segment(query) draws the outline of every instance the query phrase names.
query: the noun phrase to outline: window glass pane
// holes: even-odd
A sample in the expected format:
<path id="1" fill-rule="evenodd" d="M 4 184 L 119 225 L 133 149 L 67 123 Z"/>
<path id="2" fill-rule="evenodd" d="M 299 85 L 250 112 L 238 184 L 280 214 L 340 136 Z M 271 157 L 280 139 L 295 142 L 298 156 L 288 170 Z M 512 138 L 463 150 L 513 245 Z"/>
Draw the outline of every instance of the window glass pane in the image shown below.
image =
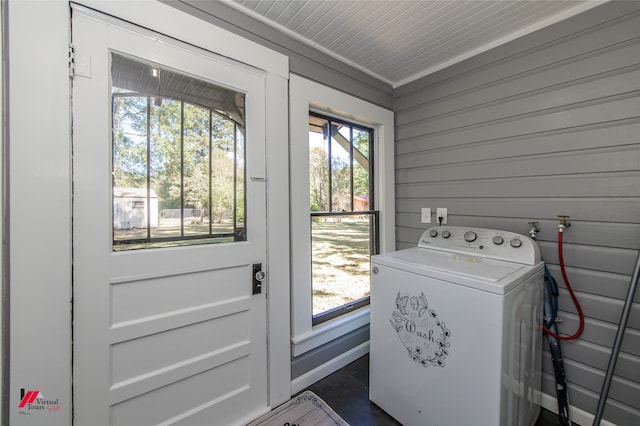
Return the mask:
<path id="1" fill-rule="evenodd" d="M 371 183 L 369 177 L 369 158 L 370 132 L 357 129 L 353 129 L 353 136 L 354 140 L 353 145 L 353 151 L 354 153 L 352 161 L 353 167 L 353 183 L 354 203 L 353 210 L 357 211 L 370 210 L 371 208 L 369 201 Z"/>
<path id="2" fill-rule="evenodd" d="M 315 117 L 310 117 L 309 145 L 309 162 L 310 184 L 310 208 L 312 212 L 329 211 L 329 162 L 328 149 L 329 133 L 329 124 L 327 120 Z"/>
<path id="3" fill-rule="evenodd" d="M 312 263 L 313 325 L 347 312 L 351 308 L 368 304 L 370 256 L 376 253 L 377 243 L 376 221 L 377 212 L 373 211 L 373 197 L 370 161 L 370 154 L 373 131 L 345 121 L 309 113 L 309 151 Z"/>
<path id="4" fill-rule="evenodd" d="M 158 210 L 158 225 L 151 228 L 151 238 L 176 237 L 181 236 L 181 141 L 181 102 L 168 99 L 152 98 L 151 107 L 152 114 L 150 118 L 151 122 L 150 159 L 151 163 L 150 170 L 150 184 L 157 196 Z"/>
<path id="5" fill-rule="evenodd" d="M 246 217 L 245 219 L 246 204 L 245 193 L 246 195 L 245 168 L 245 159 L 244 128 L 236 125 L 235 166 L 235 190 L 234 192 L 236 197 L 235 202 L 235 234 L 241 236 L 245 237 L 241 239 L 246 239 Z"/>
<path id="6" fill-rule="evenodd" d="M 210 115 L 209 110 L 185 103 L 184 107 L 183 130 L 183 172 L 184 178 L 183 185 L 184 191 L 183 195 L 184 199 L 182 217 L 185 235 L 208 234 L 209 180 L 210 171 L 209 154 L 209 141 Z"/>
<path id="7" fill-rule="evenodd" d="M 346 211 L 351 211 L 351 174 L 350 149 L 350 140 L 337 131 L 336 127 L 332 127 L 331 152 L 331 186 L 332 198 L 331 211 L 337 212 Z"/>
<path id="8" fill-rule="evenodd" d="M 114 97 L 113 104 L 113 161 L 114 167 L 113 178 L 114 190 L 113 195 L 114 239 L 124 241 L 146 237 L 147 221 L 147 214 L 146 209 L 133 208 L 134 202 L 146 204 L 147 196 L 146 166 L 147 162 L 147 96 L 130 96 L 128 97 Z"/>
<path id="9" fill-rule="evenodd" d="M 217 233 L 232 233 L 234 229 L 233 218 L 234 220 L 234 202 L 235 198 L 234 185 L 236 173 L 235 168 L 236 163 L 235 154 L 235 142 L 236 134 L 233 122 L 214 113 L 213 118 L 213 128 L 212 160 L 213 168 L 211 185 L 212 201 L 212 211 L 213 227 Z"/>
<path id="10" fill-rule="evenodd" d="M 244 94 L 157 66 L 112 54 L 113 152 L 113 220 L 114 250 L 245 240 L 245 187 Z"/>
<path id="11" fill-rule="evenodd" d="M 317 315 L 337 307 L 349 304 L 369 296 L 370 292 L 371 220 L 371 215 L 363 216 L 342 216 L 327 218 L 314 217 L 311 224 L 312 234 L 312 273 L 313 315 Z"/>

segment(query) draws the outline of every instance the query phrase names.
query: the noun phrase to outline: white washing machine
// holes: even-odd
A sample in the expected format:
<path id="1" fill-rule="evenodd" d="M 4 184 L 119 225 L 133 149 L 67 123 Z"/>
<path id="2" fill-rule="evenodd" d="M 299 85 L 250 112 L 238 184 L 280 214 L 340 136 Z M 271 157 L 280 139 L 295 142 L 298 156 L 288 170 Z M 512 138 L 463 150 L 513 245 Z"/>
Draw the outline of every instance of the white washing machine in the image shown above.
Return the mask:
<path id="1" fill-rule="evenodd" d="M 539 414 L 539 395 L 541 376 L 543 265 L 537 244 L 528 237 L 510 232 L 466 227 L 442 226 L 428 229 L 420 238 L 418 247 L 374 256 L 372 260 L 370 363 L 370 399 L 405 426 L 498 426 L 533 425 Z"/>

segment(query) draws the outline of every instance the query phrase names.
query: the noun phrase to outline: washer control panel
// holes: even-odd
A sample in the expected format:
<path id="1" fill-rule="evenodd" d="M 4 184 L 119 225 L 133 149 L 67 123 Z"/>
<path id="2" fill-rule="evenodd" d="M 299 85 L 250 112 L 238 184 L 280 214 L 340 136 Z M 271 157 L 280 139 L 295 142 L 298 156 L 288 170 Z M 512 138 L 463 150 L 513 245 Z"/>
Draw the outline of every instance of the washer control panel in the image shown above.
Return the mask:
<path id="1" fill-rule="evenodd" d="M 438 226 L 425 230 L 419 241 L 418 247 L 423 248 L 457 253 L 472 254 L 484 257 L 526 264 L 534 265 L 542 261 L 537 243 L 526 236 L 511 232 L 489 229 L 449 226 Z"/>

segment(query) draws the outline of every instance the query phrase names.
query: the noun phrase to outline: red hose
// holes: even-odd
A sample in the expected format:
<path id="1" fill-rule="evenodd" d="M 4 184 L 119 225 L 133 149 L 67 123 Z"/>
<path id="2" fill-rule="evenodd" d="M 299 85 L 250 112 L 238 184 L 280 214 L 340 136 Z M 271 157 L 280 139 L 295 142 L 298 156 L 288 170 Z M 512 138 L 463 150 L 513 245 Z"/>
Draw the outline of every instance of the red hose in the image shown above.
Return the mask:
<path id="1" fill-rule="evenodd" d="M 567 336 L 562 336 L 548 329 L 546 325 L 543 325 L 545 332 L 560 340 L 573 340 L 579 337 L 582 333 L 585 325 L 584 314 L 571 285 L 567 276 L 565 269 L 562 244 L 563 238 L 563 233 L 561 228 L 558 233 L 558 252 L 559 260 L 562 276 L 575 306 L 576 306 L 579 317 L 579 328 L 573 335 Z"/>

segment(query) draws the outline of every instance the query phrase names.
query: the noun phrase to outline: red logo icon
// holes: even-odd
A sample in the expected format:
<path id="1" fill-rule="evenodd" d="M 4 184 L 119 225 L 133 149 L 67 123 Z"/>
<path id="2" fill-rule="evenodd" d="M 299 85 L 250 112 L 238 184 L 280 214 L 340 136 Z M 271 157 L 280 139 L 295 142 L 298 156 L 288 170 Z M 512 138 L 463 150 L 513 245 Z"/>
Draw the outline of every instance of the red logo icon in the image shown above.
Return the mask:
<path id="1" fill-rule="evenodd" d="M 29 405 L 33 403 L 40 394 L 40 390 L 30 390 L 25 393 L 25 389 L 21 389 L 21 401 L 18 407 L 19 408 L 23 408 L 27 405 Z"/>

